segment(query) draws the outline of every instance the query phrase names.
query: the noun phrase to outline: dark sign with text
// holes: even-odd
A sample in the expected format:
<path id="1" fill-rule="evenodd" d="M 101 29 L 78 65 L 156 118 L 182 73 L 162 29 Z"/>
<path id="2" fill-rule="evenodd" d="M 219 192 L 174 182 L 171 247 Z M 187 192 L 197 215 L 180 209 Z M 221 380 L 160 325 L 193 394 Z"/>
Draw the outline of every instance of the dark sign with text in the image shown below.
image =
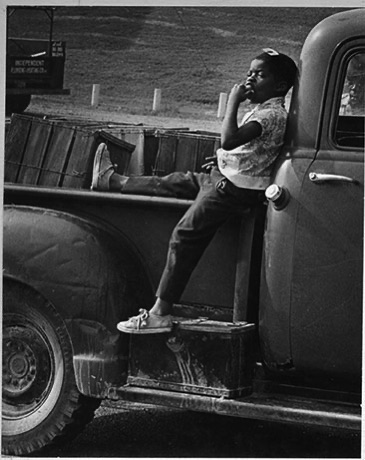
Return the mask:
<path id="1" fill-rule="evenodd" d="M 18 75 L 21 76 L 44 75 L 48 75 L 50 71 L 50 64 L 49 59 L 23 58 L 12 58 L 10 61 L 10 65 L 8 68 L 11 74 L 14 76 Z"/>

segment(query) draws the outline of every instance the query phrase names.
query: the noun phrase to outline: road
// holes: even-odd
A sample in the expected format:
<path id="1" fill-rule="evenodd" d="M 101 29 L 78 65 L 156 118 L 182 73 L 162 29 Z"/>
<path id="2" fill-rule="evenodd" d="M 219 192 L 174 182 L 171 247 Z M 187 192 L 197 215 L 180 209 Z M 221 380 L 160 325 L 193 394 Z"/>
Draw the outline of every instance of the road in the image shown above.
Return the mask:
<path id="1" fill-rule="evenodd" d="M 260 458 L 297 458 L 301 457 L 334 458 L 360 458 L 360 435 L 351 433 L 343 434 L 300 427 L 237 419 L 209 414 L 195 413 L 156 407 L 148 405 L 132 405 L 128 403 L 112 403 L 106 402 L 97 410 L 95 419 L 86 428 L 80 436 L 70 443 L 46 453 L 43 457 L 117 457 L 121 458 L 142 457 L 186 457 L 197 458 L 201 457 Z"/>

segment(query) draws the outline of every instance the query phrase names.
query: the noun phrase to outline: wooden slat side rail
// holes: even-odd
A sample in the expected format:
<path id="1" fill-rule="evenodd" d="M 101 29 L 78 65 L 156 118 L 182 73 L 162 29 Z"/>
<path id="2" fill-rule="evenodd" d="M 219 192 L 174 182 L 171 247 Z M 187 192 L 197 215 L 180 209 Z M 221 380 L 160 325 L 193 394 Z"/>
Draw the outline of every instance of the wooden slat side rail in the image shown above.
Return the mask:
<path id="1" fill-rule="evenodd" d="M 21 164 L 22 164 L 24 154 L 28 139 L 31 126 L 29 119 L 13 115 L 10 125 L 7 132 L 5 146 L 5 177 L 4 175 L 5 182 L 9 182 L 16 183 Z"/>
<path id="2" fill-rule="evenodd" d="M 39 176 L 38 185 L 61 186 L 63 179 L 63 172 L 71 147 L 74 137 L 75 129 L 72 127 L 65 127 L 61 125 L 59 126 L 54 126 L 52 134 L 44 160 L 42 165 L 42 169 Z"/>
<path id="3" fill-rule="evenodd" d="M 42 165 L 46 155 L 52 131 L 52 124 L 41 121 L 34 122 L 32 121 L 29 135 L 24 154 L 18 176 L 17 183 L 36 185 L 40 174 Z"/>

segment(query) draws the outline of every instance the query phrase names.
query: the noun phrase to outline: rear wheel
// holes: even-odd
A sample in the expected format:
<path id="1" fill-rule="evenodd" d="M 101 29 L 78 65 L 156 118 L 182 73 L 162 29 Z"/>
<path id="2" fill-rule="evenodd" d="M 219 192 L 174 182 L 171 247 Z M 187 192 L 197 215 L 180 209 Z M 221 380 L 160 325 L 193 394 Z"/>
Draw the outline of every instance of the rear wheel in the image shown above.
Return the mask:
<path id="1" fill-rule="evenodd" d="M 2 453 L 9 455 L 26 455 L 41 449 L 62 438 L 74 438 L 92 418 L 101 401 L 80 395 L 74 377 L 71 342 L 64 321 L 52 305 L 32 289 L 12 281 L 4 280 L 3 305 L 3 346 L 2 409 Z"/>

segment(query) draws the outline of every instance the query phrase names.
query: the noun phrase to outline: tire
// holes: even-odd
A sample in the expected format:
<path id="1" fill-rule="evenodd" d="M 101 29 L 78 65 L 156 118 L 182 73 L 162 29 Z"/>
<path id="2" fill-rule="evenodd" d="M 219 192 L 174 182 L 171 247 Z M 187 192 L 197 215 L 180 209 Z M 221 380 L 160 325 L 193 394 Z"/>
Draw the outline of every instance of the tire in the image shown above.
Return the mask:
<path id="1" fill-rule="evenodd" d="M 74 438 L 92 418 L 101 401 L 81 395 L 77 388 L 74 375 L 71 343 L 64 321 L 52 305 L 30 288 L 14 281 L 4 280 L 3 297 L 3 363 L 2 392 L 2 453 L 8 455 L 28 455 L 61 440 Z"/>
<path id="2" fill-rule="evenodd" d="M 9 94 L 11 95 L 6 95 L 5 110 L 7 116 L 11 115 L 13 113 L 22 113 L 29 106 L 31 99 L 31 95 L 27 94 L 22 95 L 24 94 L 17 95 Z"/>

